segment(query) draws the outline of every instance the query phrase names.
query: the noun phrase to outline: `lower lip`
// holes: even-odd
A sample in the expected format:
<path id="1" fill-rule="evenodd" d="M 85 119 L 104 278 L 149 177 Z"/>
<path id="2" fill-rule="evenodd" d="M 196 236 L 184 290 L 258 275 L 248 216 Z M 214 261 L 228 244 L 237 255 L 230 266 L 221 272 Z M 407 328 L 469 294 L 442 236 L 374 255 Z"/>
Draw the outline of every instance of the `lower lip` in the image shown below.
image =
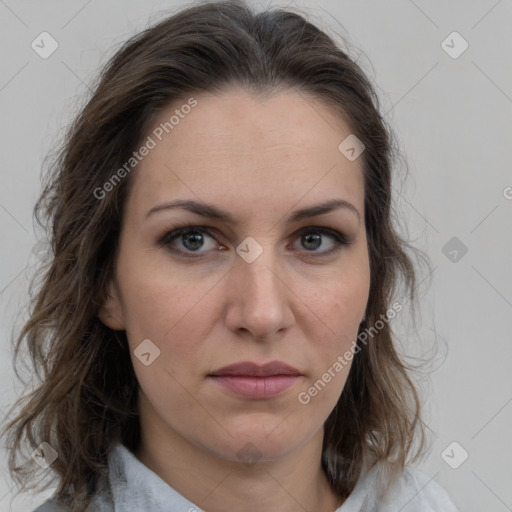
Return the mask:
<path id="1" fill-rule="evenodd" d="M 241 397 L 252 399 L 266 399 L 275 397 L 283 393 L 294 385 L 294 383 L 302 377 L 297 375 L 278 375 L 263 377 L 241 376 L 226 375 L 224 376 L 211 376 L 212 379 L 229 391 Z"/>

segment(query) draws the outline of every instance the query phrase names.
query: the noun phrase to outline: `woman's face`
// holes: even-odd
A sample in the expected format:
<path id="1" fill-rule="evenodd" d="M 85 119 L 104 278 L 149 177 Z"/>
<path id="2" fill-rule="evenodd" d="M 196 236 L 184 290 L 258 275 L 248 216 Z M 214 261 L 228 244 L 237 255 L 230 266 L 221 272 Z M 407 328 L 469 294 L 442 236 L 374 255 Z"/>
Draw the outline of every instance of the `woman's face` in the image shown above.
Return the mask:
<path id="1" fill-rule="evenodd" d="M 115 273 L 110 290 L 111 296 L 99 315 L 109 327 L 126 330 L 135 371 L 140 387 L 140 409 L 142 424 L 151 424 L 163 435 L 182 440 L 223 459 L 237 461 L 245 456 L 249 446 L 263 461 L 288 457 L 320 432 L 342 392 L 351 364 L 346 352 L 352 350 L 368 299 L 370 275 L 364 216 L 364 190 L 361 158 L 348 160 L 337 147 L 351 132 L 349 126 L 323 104 L 304 94 L 288 90 L 264 99 L 237 88 L 219 95 L 203 94 L 195 96 L 197 106 L 180 109 L 189 98 L 162 111 L 149 135 L 155 144 L 140 162 L 126 203 Z M 245 369 L 235 369 L 231 376 L 211 376 L 224 366 L 247 361 L 259 366 L 276 360 L 296 369 L 296 376 L 284 376 L 284 369 L 274 366 L 273 376 L 248 376 Z M 352 205 L 296 216 L 298 212 L 333 201 L 344 201 Z M 181 208 L 164 206 L 178 200 L 197 203 L 204 215 Z M 179 235 L 173 231 L 186 226 L 209 228 Z M 178 108 L 180 114 L 166 130 L 161 130 Z M 229 219 L 206 215 L 213 210 L 225 212 Z M 338 234 L 351 243 L 346 246 L 337 242 Z"/>

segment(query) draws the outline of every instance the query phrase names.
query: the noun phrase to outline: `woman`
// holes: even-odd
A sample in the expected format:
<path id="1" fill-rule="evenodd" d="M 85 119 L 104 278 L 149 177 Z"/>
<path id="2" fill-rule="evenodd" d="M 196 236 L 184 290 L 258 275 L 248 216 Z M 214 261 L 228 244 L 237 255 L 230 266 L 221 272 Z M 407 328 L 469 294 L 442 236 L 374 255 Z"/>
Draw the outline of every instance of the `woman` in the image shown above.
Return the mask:
<path id="1" fill-rule="evenodd" d="M 395 295 L 402 275 L 414 300 L 415 272 L 404 242 L 394 230 L 391 215 L 392 136 L 379 113 L 376 95 L 360 68 L 324 33 L 297 14 L 282 9 L 256 13 L 241 2 L 202 3 L 177 13 L 128 41 L 107 66 L 94 93 L 72 127 L 35 211 L 50 221 L 52 257 L 28 321 L 18 339 L 18 349 L 25 340 L 43 378 L 10 425 L 11 469 L 23 483 L 40 466 L 58 477 L 57 493 L 37 511 L 269 511 L 456 511 L 442 487 L 405 465 L 423 452 L 419 398 L 405 366 L 395 351 L 390 321 L 401 311 L 403 298 Z M 25 436 L 31 457 L 21 455 Z"/>

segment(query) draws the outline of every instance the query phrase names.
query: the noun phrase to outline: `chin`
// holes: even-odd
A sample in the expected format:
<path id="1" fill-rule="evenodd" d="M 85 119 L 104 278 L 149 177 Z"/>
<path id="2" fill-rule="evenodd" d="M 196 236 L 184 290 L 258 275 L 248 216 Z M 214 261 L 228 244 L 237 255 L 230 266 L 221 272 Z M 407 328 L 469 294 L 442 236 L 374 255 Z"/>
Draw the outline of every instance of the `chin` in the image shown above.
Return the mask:
<path id="1" fill-rule="evenodd" d="M 212 437 L 208 438 L 209 450 L 213 451 L 222 458 L 236 462 L 243 462 L 249 465 L 258 461 L 273 461 L 286 458 L 308 440 L 309 437 L 306 432 L 302 437 L 296 429 L 292 433 L 286 429 L 274 428 L 274 432 L 266 429 L 258 429 L 253 425 L 246 428 L 236 430 L 230 429 L 228 434 L 226 431 L 222 439 L 217 439 L 214 446 L 212 446 Z"/>

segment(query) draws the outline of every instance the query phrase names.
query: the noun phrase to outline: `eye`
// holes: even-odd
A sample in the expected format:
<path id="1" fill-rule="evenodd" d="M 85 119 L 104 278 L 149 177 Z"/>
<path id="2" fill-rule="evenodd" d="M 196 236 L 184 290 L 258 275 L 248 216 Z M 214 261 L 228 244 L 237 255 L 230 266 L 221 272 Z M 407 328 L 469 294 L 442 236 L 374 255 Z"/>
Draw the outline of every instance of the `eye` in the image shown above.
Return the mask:
<path id="1" fill-rule="evenodd" d="M 319 227 L 311 227 L 301 231 L 299 238 L 301 242 L 302 247 L 306 248 L 306 252 L 315 257 L 328 255 L 338 251 L 344 246 L 352 243 L 347 240 L 343 234 L 329 228 Z M 323 250 L 316 250 L 323 245 L 326 238 L 331 240 L 330 248 Z"/>
<path id="2" fill-rule="evenodd" d="M 203 226 L 187 226 L 166 233 L 159 241 L 159 244 L 174 253 L 184 257 L 195 258 L 199 258 L 205 253 L 220 247 L 223 250 L 227 249 L 218 243 L 215 239 L 210 228 Z M 296 237 L 302 247 L 308 255 L 319 257 L 329 255 L 339 250 L 344 246 L 353 243 L 346 239 L 344 235 L 332 229 L 324 227 L 310 227 L 302 230 Z M 330 240 L 329 248 L 322 250 L 317 250 L 325 244 L 325 239 Z M 209 239 L 212 241 L 208 244 L 204 241 Z"/>
<path id="3" fill-rule="evenodd" d="M 159 242 L 162 246 L 166 246 L 171 251 L 187 257 L 200 257 L 201 254 L 207 251 L 199 251 L 199 249 L 203 248 L 205 236 L 211 239 L 216 243 L 210 243 L 210 249 L 213 249 L 219 245 L 212 236 L 210 229 L 202 226 L 189 226 L 172 231 L 167 233 L 161 238 Z M 175 245 L 175 241 L 180 242 L 184 250 L 180 248 L 177 249 L 173 247 Z M 197 255 L 189 253 L 200 253 Z"/>

